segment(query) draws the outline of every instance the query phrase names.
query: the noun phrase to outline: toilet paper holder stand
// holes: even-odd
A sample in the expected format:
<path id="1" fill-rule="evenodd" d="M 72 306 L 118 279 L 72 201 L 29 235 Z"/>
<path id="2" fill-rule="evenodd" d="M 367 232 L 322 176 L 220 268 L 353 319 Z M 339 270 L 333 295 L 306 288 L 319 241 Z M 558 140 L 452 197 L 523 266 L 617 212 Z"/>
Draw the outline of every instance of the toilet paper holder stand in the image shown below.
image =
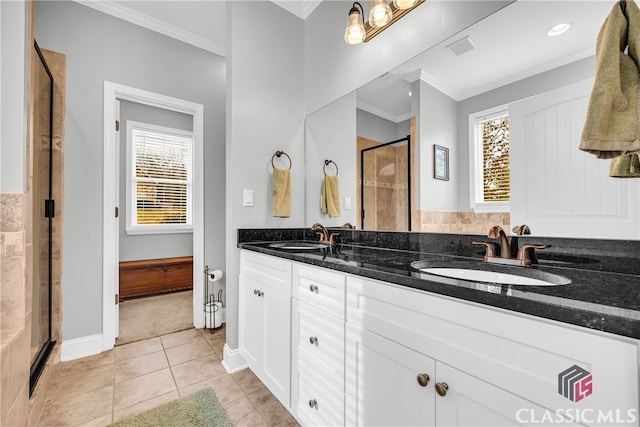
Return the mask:
<path id="1" fill-rule="evenodd" d="M 205 316 L 205 328 L 213 334 L 215 329 L 222 327 L 221 310 L 223 305 L 222 300 L 223 289 L 220 289 L 217 294 L 217 300 L 213 288 L 214 286 L 212 282 L 216 280 L 215 276 L 216 270 L 212 270 L 207 266 L 205 266 L 204 273 L 205 274 L 204 281 L 204 304 L 203 308 Z"/>

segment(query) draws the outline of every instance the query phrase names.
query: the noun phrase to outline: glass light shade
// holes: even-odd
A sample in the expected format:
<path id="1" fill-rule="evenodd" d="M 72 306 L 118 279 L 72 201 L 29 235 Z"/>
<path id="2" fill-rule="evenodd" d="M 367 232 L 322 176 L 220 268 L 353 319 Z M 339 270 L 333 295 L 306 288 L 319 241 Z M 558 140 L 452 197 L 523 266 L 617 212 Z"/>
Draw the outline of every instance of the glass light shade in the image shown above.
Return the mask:
<path id="1" fill-rule="evenodd" d="M 369 23 L 373 28 L 381 27 L 389 23 L 392 17 L 392 12 L 390 7 L 386 0 L 371 0 L 371 8 L 369 16 Z"/>
<path id="2" fill-rule="evenodd" d="M 417 0 L 393 0 L 393 2 L 394 6 L 398 9 L 407 9 L 413 7 L 417 2 Z"/>
<path id="3" fill-rule="evenodd" d="M 355 8 L 352 8 L 349 14 L 345 34 L 345 41 L 349 44 L 359 44 L 364 40 L 365 36 L 365 31 L 362 14 Z"/>

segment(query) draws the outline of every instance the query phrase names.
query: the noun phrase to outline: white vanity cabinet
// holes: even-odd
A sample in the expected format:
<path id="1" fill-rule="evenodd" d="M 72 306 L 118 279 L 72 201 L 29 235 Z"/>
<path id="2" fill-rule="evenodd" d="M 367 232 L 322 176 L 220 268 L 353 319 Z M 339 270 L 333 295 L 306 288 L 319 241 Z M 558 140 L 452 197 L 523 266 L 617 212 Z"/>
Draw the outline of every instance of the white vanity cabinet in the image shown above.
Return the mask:
<path id="1" fill-rule="evenodd" d="M 294 414 L 303 425 L 344 425 L 344 357 L 345 275 L 320 268 L 294 263 L 293 267 L 292 334 L 292 410 Z"/>
<path id="2" fill-rule="evenodd" d="M 283 259 L 242 250 L 239 283 L 239 351 L 255 374 L 285 407 L 290 408 L 291 330 L 291 263 Z"/>
<path id="3" fill-rule="evenodd" d="M 509 425 L 550 423 L 549 418 L 565 417 L 564 425 L 571 425 L 566 418 L 588 425 L 611 425 L 622 419 L 625 425 L 638 425 L 638 347 L 636 341 L 588 331 L 522 315 L 514 314 L 394 285 L 350 276 L 347 281 L 346 396 L 346 425 Z M 567 378 L 567 384 L 575 386 L 582 376 L 584 398 L 571 400 L 559 393 L 559 377 Z M 561 374 L 578 365 L 585 372 L 575 377 Z M 423 387 L 419 375 L 429 375 L 429 382 Z"/>

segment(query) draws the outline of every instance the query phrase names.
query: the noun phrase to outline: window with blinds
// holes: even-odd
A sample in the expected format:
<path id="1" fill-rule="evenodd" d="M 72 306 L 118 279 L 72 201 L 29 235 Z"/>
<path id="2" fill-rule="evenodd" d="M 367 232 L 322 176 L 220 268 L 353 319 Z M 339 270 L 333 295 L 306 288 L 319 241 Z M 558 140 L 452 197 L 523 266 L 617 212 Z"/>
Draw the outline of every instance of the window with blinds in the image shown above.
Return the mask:
<path id="1" fill-rule="evenodd" d="M 127 231 L 133 234 L 137 232 L 184 232 L 192 229 L 192 151 L 193 142 L 192 133 L 174 129 L 160 127 L 136 122 L 127 122 L 128 160 L 128 223 Z"/>
<path id="2" fill-rule="evenodd" d="M 470 122 L 472 126 L 473 144 L 472 162 L 474 187 L 472 205 L 476 211 L 494 212 L 508 211 L 510 198 L 510 156 L 509 133 L 509 118 L 508 111 L 503 109 L 475 114 Z"/>

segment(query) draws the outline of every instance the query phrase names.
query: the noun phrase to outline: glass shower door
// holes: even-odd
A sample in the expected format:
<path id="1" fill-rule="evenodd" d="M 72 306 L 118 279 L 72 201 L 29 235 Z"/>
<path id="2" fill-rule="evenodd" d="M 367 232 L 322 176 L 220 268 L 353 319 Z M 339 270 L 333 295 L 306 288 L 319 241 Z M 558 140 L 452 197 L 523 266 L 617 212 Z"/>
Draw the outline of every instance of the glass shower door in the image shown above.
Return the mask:
<path id="1" fill-rule="evenodd" d="M 33 262 L 31 348 L 30 391 L 31 395 L 54 344 L 51 340 L 51 288 L 52 266 L 51 254 L 52 248 L 52 220 L 54 213 L 54 206 L 52 198 L 52 142 L 53 77 L 37 44 L 35 44 L 34 65 L 35 69 L 33 135 L 33 179 L 32 183 L 33 205 Z"/>

